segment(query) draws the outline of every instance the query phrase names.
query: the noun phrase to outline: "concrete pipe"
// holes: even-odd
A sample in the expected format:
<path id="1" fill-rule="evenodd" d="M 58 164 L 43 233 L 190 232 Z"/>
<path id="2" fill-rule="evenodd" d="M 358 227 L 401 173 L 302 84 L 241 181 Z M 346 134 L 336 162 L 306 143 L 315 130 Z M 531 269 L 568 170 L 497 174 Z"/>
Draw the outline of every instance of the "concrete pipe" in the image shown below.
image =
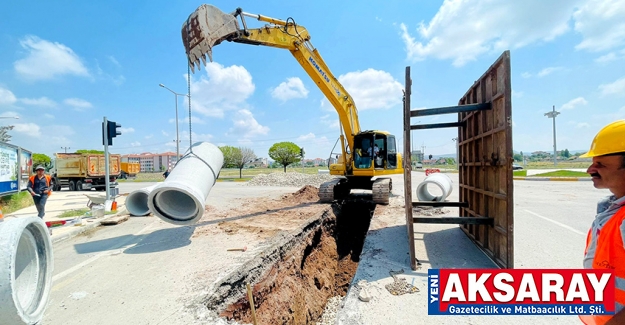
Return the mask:
<path id="1" fill-rule="evenodd" d="M 150 209 L 148 205 L 148 199 L 149 195 L 154 188 L 161 183 L 159 183 L 151 186 L 142 188 L 134 191 L 129 194 L 125 202 L 126 208 L 131 215 L 136 216 L 144 216 L 150 214 Z"/>
<path id="2" fill-rule="evenodd" d="M 189 225 L 198 221 L 204 214 L 205 201 L 219 174 L 223 163 L 223 154 L 217 146 L 207 142 L 196 142 L 191 148 L 192 153 L 188 150 L 163 183 L 156 186 L 148 196 L 148 205 L 151 212 L 166 222 L 179 225 Z"/>
<path id="3" fill-rule="evenodd" d="M 419 184 L 416 191 L 419 201 L 443 201 L 451 194 L 452 190 L 452 180 L 446 174 L 438 173 L 433 173 L 426 177 L 424 181 Z M 428 188 L 429 184 L 432 184 L 440 189 L 441 195 L 434 195 L 430 192 Z"/>
<path id="4" fill-rule="evenodd" d="M 46 224 L 37 216 L 21 218 L 12 218 L 0 223 L 0 318 L 2 324 L 12 325 L 17 324 L 36 324 L 42 320 L 48 301 L 52 283 L 53 261 L 52 245 Z"/>

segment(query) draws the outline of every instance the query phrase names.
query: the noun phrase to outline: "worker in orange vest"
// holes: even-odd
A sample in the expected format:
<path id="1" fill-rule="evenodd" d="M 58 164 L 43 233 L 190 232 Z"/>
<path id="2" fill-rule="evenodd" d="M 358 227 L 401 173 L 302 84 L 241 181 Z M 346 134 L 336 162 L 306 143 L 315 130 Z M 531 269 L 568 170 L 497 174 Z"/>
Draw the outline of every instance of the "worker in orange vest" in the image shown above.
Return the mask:
<path id="1" fill-rule="evenodd" d="M 615 302 L 616 311 L 615 315 L 579 315 L 583 323 L 589 325 L 602 325 L 625 324 L 625 222 L 625 160 L 625 120 L 620 120 L 609 124 L 599 131 L 595 137 L 588 152 L 580 157 L 592 157 L 592 164 L 586 171 L 591 176 L 595 188 L 602 189 L 609 189 L 612 194 L 599 202 L 597 208 L 597 214 L 588 233 L 584 259 L 584 268 L 603 269 L 610 269 L 615 271 Z"/>
<path id="2" fill-rule="evenodd" d="M 28 182 L 27 189 L 31 194 L 38 212 L 38 216 L 43 219 L 45 215 L 45 206 L 47 199 L 51 194 L 52 190 L 50 186 L 51 182 L 51 177 L 45 174 L 45 169 L 42 165 L 36 166 L 36 174 L 30 177 Z M 51 228 L 50 233 L 51 235 Z"/>

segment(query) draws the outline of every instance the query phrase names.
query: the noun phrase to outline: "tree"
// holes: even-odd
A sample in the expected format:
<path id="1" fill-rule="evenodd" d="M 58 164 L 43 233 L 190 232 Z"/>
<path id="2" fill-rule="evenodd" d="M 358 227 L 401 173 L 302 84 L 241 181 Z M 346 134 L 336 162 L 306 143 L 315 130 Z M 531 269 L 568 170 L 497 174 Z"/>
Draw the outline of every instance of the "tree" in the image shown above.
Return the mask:
<path id="1" fill-rule="evenodd" d="M 300 152 L 300 147 L 295 144 L 291 142 L 280 142 L 274 144 L 269 150 L 269 156 L 278 163 L 279 163 L 284 167 L 284 171 L 286 174 L 286 169 L 288 165 L 301 161 Z"/>
<path id="2" fill-rule="evenodd" d="M 221 146 L 223 147 L 219 147 L 219 148 L 222 152 L 224 158 L 224 162 L 223 163 L 222 168 L 231 168 L 236 166 L 235 162 L 235 158 L 239 156 L 240 156 L 240 149 L 232 146 Z"/>
<path id="3" fill-rule="evenodd" d="M 238 168 L 240 172 L 240 177 L 238 178 L 242 178 L 242 170 L 245 165 L 246 164 L 253 161 L 256 157 L 252 149 L 248 148 L 241 147 L 237 148 L 237 153 L 234 157 L 234 165 Z"/>
<path id="4" fill-rule="evenodd" d="M 8 132 L 11 130 L 13 130 L 14 126 L 12 125 L 8 126 L 1 126 L 0 129 L 0 142 L 10 142 L 11 138 L 11 136 Z"/>
<path id="5" fill-rule="evenodd" d="M 104 151 L 97 150 L 93 150 L 81 149 L 80 150 L 76 150 L 76 153 L 80 153 L 95 154 L 104 154 Z"/>
<path id="6" fill-rule="evenodd" d="M 567 158 L 569 158 L 571 155 L 568 149 L 565 149 L 565 150 L 561 152 L 561 156 Z"/>
<path id="7" fill-rule="evenodd" d="M 522 154 L 514 154 L 513 157 L 514 161 L 523 161 L 523 157 Z"/>
<path id="8" fill-rule="evenodd" d="M 44 165 L 44 166 L 48 165 L 51 161 L 51 158 L 48 156 L 44 154 L 38 153 L 33 153 L 32 156 L 33 168 L 37 168 L 35 167 L 39 165 Z"/>

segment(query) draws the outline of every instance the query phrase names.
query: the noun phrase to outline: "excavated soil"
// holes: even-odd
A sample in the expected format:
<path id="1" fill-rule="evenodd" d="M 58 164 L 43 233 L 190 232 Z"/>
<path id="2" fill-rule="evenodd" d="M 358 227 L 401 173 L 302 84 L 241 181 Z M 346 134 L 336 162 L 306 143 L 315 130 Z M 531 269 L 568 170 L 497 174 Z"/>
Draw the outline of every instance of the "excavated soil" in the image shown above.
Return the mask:
<path id="1" fill-rule="evenodd" d="M 322 315 L 326 303 L 331 297 L 345 295 L 355 273 L 374 206 L 366 201 L 345 201 L 340 205 L 334 205 L 332 210 L 317 227 L 289 249 L 263 276 L 252 288 L 257 324 L 314 324 Z M 252 323 L 250 304 L 246 295 L 228 306 L 219 316 L 244 323 Z M 300 191 L 294 197 L 305 194 Z"/>
<path id="2" fill-rule="evenodd" d="M 221 210 L 207 205 L 203 221 L 217 222 L 220 229 L 229 234 L 244 233 L 266 238 L 267 248 L 254 258 L 215 284 L 213 292 L 204 302 L 208 309 L 216 312 L 223 318 L 243 323 L 252 323 L 251 311 L 246 289 L 247 282 L 252 286 L 257 324 L 313 324 L 320 319 L 327 301 L 333 297 L 345 295 L 358 266 L 359 258 L 375 207 L 371 202 L 359 199 L 352 199 L 333 205 L 319 203 L 318 189 L 313 186 L 304 186 L 299 191 L 274 199 L 249 199 L 244 201 L 235 209 Z M 211 234 L 209 230 L 197 227 L 193 237 Z"/>
<path id="3" fill-rule="evenodd" d="M 262 239 L 267 239 L 282 231 L 294 230 L 304 221 L 314 216 L 319 215 L 327 208 L 329 204 L 319 204 L 318 187 L 307 185 L 296 192 L 285 195 L 278 199 L 257 198 L 242 200 L 239 206 L 234 209 L 220 209 L 210 206 L 205 206 L 205 213 L 200 223 L 204 222 L 217 221 L 219 227 L 229 234 L 244 232 L 251 233 Z M 212 229 L 199 227 L 194 230 L 193 237 L 208 235 L 212 233 Z"/>

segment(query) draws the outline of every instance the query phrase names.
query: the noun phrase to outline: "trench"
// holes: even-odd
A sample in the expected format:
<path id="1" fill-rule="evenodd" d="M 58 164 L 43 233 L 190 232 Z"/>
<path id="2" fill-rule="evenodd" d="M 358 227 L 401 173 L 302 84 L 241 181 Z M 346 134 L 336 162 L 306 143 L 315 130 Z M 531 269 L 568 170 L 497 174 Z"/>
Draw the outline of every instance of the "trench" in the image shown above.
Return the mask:
<path id="1" fill-rule="evenodd" d="M 209 309 L 217 311 L 220 317 L 240 323 L 253 323 L 246 287 L 247 282 L 252 288 L 257 324 L 314 324 L 320 320 L 327 302 L 332 297 L 345 295 L 357 269 L 364 242 L 375 207 L 373 203 L 360 199 L 350 199 L 339 203 L 332 204 L 319 218 L 315 218 L 295 232 L 276 239 L 275 244 L 226 279 L 217 284 L 215 292 L 205 303 Z"/>

